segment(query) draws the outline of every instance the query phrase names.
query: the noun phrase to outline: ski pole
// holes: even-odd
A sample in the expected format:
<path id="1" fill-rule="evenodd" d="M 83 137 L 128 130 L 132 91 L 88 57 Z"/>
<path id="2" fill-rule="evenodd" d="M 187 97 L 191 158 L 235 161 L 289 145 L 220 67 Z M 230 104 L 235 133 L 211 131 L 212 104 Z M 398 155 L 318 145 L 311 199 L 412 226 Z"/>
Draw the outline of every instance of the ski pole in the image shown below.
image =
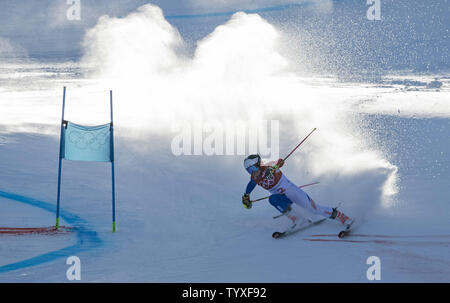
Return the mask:
<path id="1" fill-rule="evenodd" d="M 291 156 L 300 145 L 305 141 L 306 141 L 306 139 L 318 128 L 314 128 L 298 145 L 283 159 L 283 162 L 287 160 L 287 158 Z M 276 165 L 271 168 L 276 169 L 280 168 L 278 166 L 278 165 Z M 265 178 L 266 176 L 267 178 L 267 174 L 270 174 L 270 171 L 268 171 L 267 170 Z"/>
<path id="2" fill-rule="evenodd" d="M 315 185 L 321 183 L 318 181 L 316 182 L 314 182 L 312 183 L 299 186 L 299 188 L 307 187 L 308 186 Z M 267 196 L 267 197 L 260 198 L 255 200 L 249 201 L 253 203 L 254 202 L 260 201 L 263 200 L 267 199 L 271 196 Z"/>
<path id="3" fill-rule="evenodd" d="M 288 157 L 290 157 L 293 152 L 309 137 L 317 128 L 314 128 L 299 144 L 282 160 L 285 161 L 286 161 Z"/>
<path id="4" fill-rule="evenodd" d="M 297 145 L 283 160 L 283 162 L 287 160 L 295 151 L 307 139 L 317 128 L 315 128 Z M 315 182 L 313 183 L 300 186 L 298 187 L 300 188 L 316 184 L 320 183 L 319 182 Z M 255 202 L 263 200 L 268 198 L 271 196 L 268 196 L 266 197 L 251 201 L 249 202 Z M 272 167 L 274 168 L 272 169 L 278 169 L 278 166 L 276 165 Z"/>

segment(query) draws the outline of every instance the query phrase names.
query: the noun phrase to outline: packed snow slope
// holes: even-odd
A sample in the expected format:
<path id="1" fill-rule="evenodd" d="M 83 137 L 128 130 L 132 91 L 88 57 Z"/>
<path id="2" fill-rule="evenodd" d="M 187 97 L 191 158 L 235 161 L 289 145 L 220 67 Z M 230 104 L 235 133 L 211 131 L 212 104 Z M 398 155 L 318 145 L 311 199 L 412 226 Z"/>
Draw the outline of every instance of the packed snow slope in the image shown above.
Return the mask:
<path id="1" fill-rule="evenodd" d="M 195 44 L 194 50 L 157 6 L 145 5 L 120 18 L 103 15 L 85 34 L 82 58 L 76 62 L 45 63 L 34 60 L 2 62 L 0 73 L 0 227 L 50 226 L 54 223 L 58 161 L 62 87 L 67 86 L 65 119 L 76 123 L 94 125 L 109 122 L 109 89 L 113 90 L 115 120 L 117 232 L 111 233 L 111 193 L 110 164 L 63 161 L 62 198 L 63 224 L 77 227 L 77 232 L 51 235 L 0 236 L 0 281 L 66 281 L 66 257 L 76 254 L 82 261 L 82 281 L 207 282 L 366 282 L 367 257 L 378 256 L 382 263 L 382 282 L 449 281 L 450 210 L 448 205 L 450 113 L 449 97 L 450 81 L 446 73 L 408 74 L 404 72 L 379 76 L 372 82 L 350 82 L 328 75 L 313 75 L 300 72 L 302 65 L 292 57 L 293 52 L 302 57 L 302 50 L 293 48 L 288 33 L 259 15 L 240 12 L 232 15 Z M 226 154 L 220 140 L 242 124 L 247 138 L 251 136 L 251 127 L 265 122 L 268 127 L 264 132 L 269 133 L 275 129 L 271 121 L 278 121 L 279 131 L 268 142 L 269 150 L 260 145 L 258 150 L 267 158 L 284 157 L 314 126 L 319 129 L 287 161 L 283 171 L 289 179 L 299 185 L 319 180 L 321 184 L 305 189 L 317 203 L 332 206 L 342 203 L 341 209 L 358 220 L 356 235 L 343 241 L 333 236 L 341 229 L 338 223 L 330 221 L 283 240 L 271 239 L 271 233 L 289 225 L 286 219 L 271 219 L 278 212 L 265 201 L 256 203 L 251 210 L 244 209 L 240 201 L 249 177 L 241 165 L 246 153 L 255 152 L 247 139 L 244 152 L 235 149 Z M 192 136 L 191 155 L 174 153 L 174 138 L 186 132 Z M 267 195 L 262 189 L 252 192 L 252 199 Z"/>

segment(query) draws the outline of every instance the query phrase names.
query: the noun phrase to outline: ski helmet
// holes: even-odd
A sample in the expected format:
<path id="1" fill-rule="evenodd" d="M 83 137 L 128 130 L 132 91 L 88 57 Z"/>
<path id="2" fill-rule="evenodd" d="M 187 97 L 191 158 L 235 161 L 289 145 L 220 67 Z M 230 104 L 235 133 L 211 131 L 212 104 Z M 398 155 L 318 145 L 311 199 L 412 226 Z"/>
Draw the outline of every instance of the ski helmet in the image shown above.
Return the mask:
<path id="1" fill-rule="evenodd" d="M 261 157 L 257 154 L 252 154 L 254 155 L 249 155 L 244 161 L 244 166 L 248 173 L 252 174 L 252 173 L 257 171 L 259 168 L 261 161 Z"/>

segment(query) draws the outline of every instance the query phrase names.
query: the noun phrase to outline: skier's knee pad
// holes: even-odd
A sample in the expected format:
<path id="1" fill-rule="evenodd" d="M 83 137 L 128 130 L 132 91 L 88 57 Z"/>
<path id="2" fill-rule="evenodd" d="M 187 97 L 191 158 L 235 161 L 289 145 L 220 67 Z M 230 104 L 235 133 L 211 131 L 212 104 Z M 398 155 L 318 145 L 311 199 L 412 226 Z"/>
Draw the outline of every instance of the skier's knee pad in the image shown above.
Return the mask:
<path id="1" fill-rule="evenodd" d="M 292 203 L 292 201 L 285 196 L 287 195 L 281 194 L 274 194 L 269 197 L 269 203 L 282 213 L 286 212 L 285 211 L 289 210 Z"/>

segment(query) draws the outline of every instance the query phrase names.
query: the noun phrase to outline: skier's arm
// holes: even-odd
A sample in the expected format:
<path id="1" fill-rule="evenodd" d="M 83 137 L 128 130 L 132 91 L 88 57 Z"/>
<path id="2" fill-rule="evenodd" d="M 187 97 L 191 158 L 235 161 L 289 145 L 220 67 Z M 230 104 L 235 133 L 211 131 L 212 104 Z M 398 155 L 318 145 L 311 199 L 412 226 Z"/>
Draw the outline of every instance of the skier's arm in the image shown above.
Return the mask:
<path id="1" fill-rule="evenodd" d="M 246 188 L 245 194 L 248 195 L 253 191 L 257 184 L 252 180 L 251 179 Z"/>
<path id="2" fill-rule="evenodd" d="M 264 177 L 264 178 L 268 179 L 266 178 L 272 177 L 274 172 L 276 171 L 284 165 L 284 160 L 280 158 L 276 161 L 277 162 L 273 161 L 267 164 L 268 166 L 268 167 L 265 172 Z"/>
<path id="3" fill-rule="evenodd" d="M 277 165 L 276 163 L 277 168 L 281 168 L 284 164 L 284 160 L 280 158 L 277 162 Z"/>
<path id="4" fill-rule="evenodd" d="M 279 158 L 275 165 L 274 165 L 270 167 L 274 170 L 276 170 L 280 168 L 284 165 L 284 160 L 280 158 L 280 160 Z"/>

